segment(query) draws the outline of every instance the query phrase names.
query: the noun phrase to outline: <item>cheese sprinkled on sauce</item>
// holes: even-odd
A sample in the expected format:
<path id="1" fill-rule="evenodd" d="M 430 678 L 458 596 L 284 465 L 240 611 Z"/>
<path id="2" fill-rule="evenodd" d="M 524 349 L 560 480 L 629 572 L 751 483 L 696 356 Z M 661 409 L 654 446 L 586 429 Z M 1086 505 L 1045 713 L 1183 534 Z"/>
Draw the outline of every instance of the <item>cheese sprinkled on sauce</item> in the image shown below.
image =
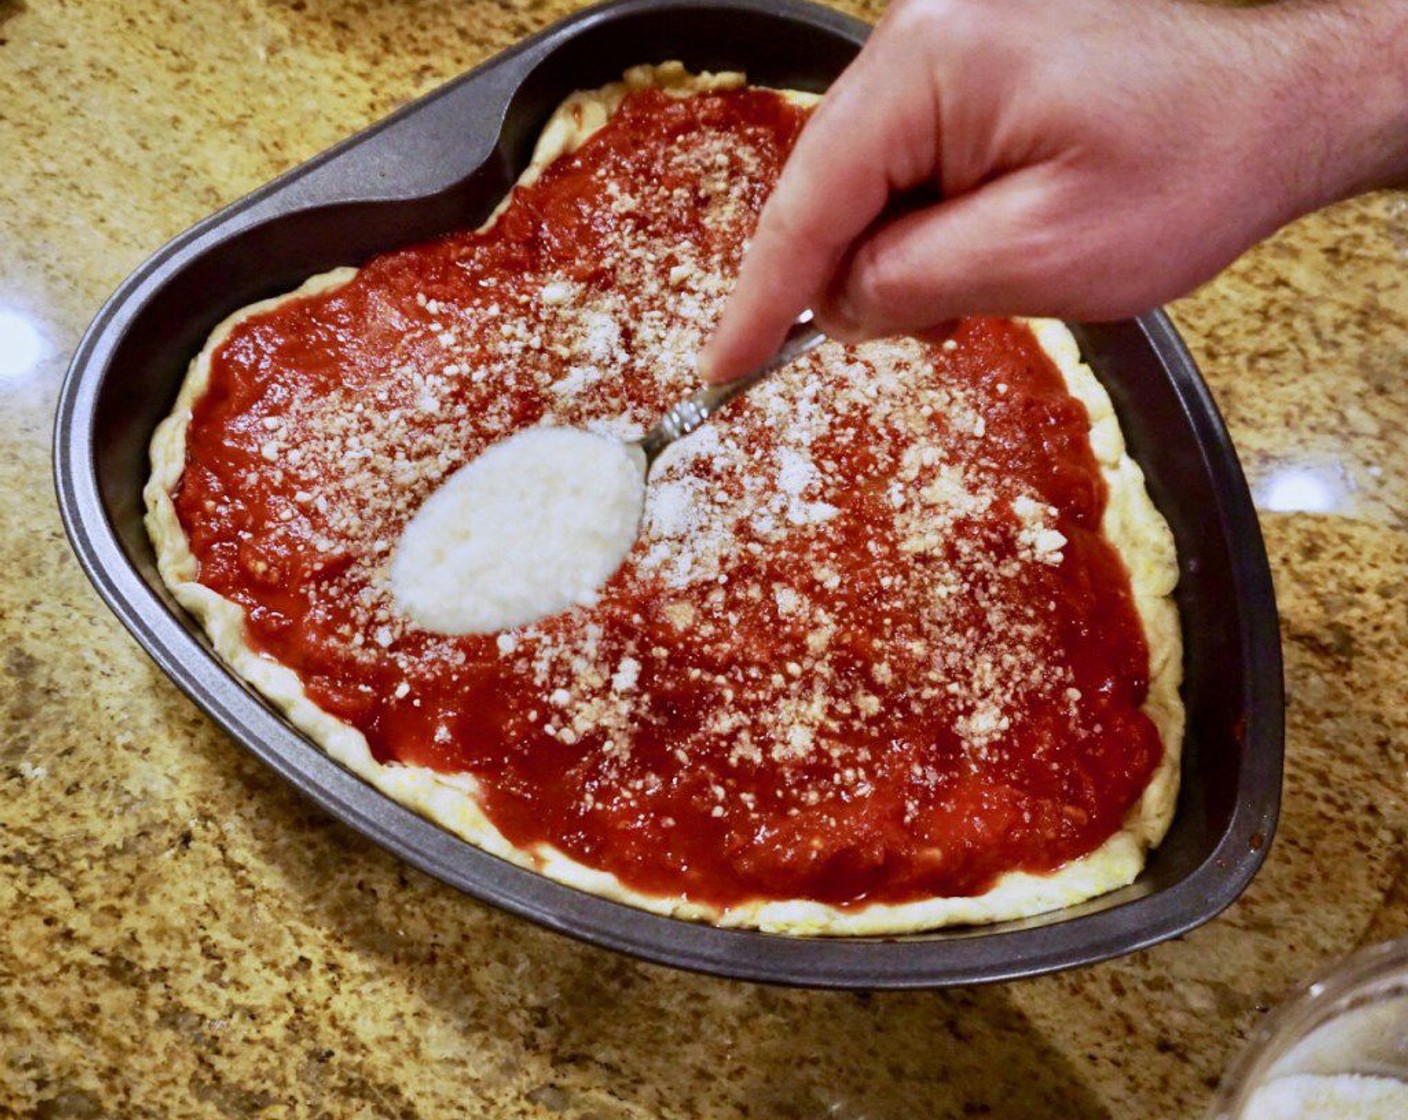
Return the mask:
<path id="1" fill-rule="evenodd" d="M 493 446 L 452 476 L 427 499 L 405 528 L 391 565 L 391 589 L 398 609 L 418 625 L 443 634 L 490 633 L 549 617 L 573 606 L 595 604 L 599 590 L 620 565 L 637 537 L 644 494 L 644 456 L 620 441 L 574 429 L 541 427 L 523 431 Z"/>

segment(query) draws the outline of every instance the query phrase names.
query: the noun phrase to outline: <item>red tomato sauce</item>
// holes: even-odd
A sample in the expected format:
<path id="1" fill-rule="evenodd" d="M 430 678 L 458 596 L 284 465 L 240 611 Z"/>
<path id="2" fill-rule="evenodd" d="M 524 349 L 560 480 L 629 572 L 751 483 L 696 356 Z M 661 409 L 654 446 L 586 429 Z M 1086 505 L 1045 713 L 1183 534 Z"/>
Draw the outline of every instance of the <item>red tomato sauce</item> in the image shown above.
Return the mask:
<path id="1" fill-rule="evenodd" d="M 1091 851 L 1118 830 L 1160 761 L 1163 747 L 1144 713 L 1149 657 L 1122 561 L 1098 531 L 1107 493 L 1088 441 L 1088 417 L 1026 326 L 976 318 L 922 344 L 923 362 L 903 384 L 949 387 L 981 417 L 972 436 L 941 408 L 919 435 L 852 417 L 824 427 L 809 450 L 826 500 L 825 519 L 784 534 L 737 515 L 705 581 L 660 576 L 644 540 L 598 602 L 515 635 L 448 638 L 419 632 L 388 612 L 383 566 L 400 528 L 441 478 L 496 439 L 527 425 L 627 414 L 642 424 L 690 388 L 688 374 L 662 372 L 651 315 L 680 306 L 679 292 L 631 279 L 653 252 L 662 278 L 698 261 L 727 276 L 806 114 L 766 91 L 727 91 L 680 100 L 653 92 L 632 94 L 607 126 L 524 189 L 488 231 L 458 233 L 374 259 L 348 284 L 246 319 L 212 354 L 209 389 L 194 407 L 175 504 L 205 585 L 245 608 L 250 645 L 296 671 L 314 701 L 364 733 L 376 759 L 474 775 L 487 816 L 520 849 L 550 845 L 638 890 L 725 906 L 758 899 L 811 898 L 842 906 L 983 893 L 1005 870 L 1044 872 Z M 913 498 L 945 463 L 992 484 L 997 499 L 947 518 L 939 541 L 915 552 Z M 1050 506 L 1044 524 L 1060 533 L 1059 563 L 1020 559 L 1013 493 Z M 718 423 L 756 456 L 778 453 L 784 434 L 749 400 Z M 741 502 L 753 500 L 702 457 L 674 480 Z M 900 490 L 907 443 L 932 438 L 950 450 Z M 614 307 L 616 319 L 580 312 L 567 332 L 551 293 L 566 286 L 580 305 Z M 722 291 L 700 289 L 698 331 L 717 312 Z M 942 599 L 942 626 L 927 617 L 944 578 L 963 589 Z"/>

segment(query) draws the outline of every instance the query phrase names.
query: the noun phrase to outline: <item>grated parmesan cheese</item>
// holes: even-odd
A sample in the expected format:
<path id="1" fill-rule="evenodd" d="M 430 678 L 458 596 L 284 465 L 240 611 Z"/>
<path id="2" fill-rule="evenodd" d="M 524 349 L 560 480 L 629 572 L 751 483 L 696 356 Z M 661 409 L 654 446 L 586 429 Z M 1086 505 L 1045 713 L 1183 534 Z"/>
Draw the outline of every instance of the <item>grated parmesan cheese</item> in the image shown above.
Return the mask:
<path id="1" fill-rule="evenodd" d="M 488 633 L 540 620 L 576 605 L 593 605 L 601 586 L 615 572 L 636 539 L 644 495 L 644 458 L 619 441 L 572 429 L 543 427 L 525 430 L 493 446 L 445 481 L 408 522 L 391 563 L 391 589 L 398 610 L 420 627 L 443 634 Z"/>

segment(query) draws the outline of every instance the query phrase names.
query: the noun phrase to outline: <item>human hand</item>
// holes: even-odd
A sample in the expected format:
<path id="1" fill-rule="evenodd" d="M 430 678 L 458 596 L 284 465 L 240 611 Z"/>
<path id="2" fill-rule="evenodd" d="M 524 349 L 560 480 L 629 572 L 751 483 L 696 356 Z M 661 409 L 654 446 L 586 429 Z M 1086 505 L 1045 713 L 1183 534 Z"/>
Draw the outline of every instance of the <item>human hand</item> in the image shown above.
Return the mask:
<path id="1" fill-rule="evenodd" d="M 1254 10 L 1215 8 L 1173 0 L 1065 0 L 898 0 L 809 121 L 765 208 L 730 301 L 699 362 L 706 380 L 729 380 L 765 361 L 799 311 L 811 305 L 828 334 L 849 341 L 930 326 L 966 314 L 1025 314 L 1085 320 L 1124 318 L 1187 292 L 1282 224 L 1335 198 L 1390 181 L 1408 171 L 1408 4 L 1395 0 L 1366 11 L 1328 4 L 1281 3 Z M 929 204 L 895 214 L 896 197 L 928 190 Z"/>

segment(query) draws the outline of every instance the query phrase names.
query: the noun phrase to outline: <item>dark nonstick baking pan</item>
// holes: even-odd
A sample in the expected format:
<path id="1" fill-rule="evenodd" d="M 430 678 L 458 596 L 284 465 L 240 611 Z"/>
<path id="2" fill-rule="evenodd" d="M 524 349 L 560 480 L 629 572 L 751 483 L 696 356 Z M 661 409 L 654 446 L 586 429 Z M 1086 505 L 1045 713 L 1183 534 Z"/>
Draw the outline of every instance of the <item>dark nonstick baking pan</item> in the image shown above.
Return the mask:
<path id="1" fill-rule="evenodd" d="M 1283 738 L 1280 644 L 1267 558 L 1245 481 L 1214 402 L 1165 314 L 1075 329 L 1085 355 L 1109 389 L 1155 500 L 1173 526 L 1182 568 L 1178 596 L 1185 628 L 1188 725 L 1182 792 L 1173 828 L 1135 884 L 1077 907 L 1017 923 L 896 938 L 854 939 L 796 938 L 720 929 L 651 915 L 561 885 L 480 851 L 398 805 L 333 762 L 221 665 L 196 627 L 163 589 L 141 521 L 148 441 L 170 407 L 188 362 L 217 322 L 240 306 L 293 288 L 310 275 L 453 229 L 477 225 L 510 187 L 551 109 L 568 92 L 613 80 L 630 65 L 678 58 L 694 69 L 742 69 L 761 84 L 821 91 L 855 54 L 869 30 L 862 23 L 800 0 L 626 0 L 582 12 L 513 48 L 202 222 L 160 250 L 124 283 L 88 328 L 67 374 L 56 417 L 55 454 L 59 502 L 72 545 L 100 594 L 162 669 L 235 739 L 329 812 L 408 862 L 469 894 L 558 931 L 655 962 L 734 977 L 804 985 L 869 988 L 933 986 L 1009 979 L 1093 962 L 1164 940 L 1210 919 L 1237 897 L 1262 861 L 1277 817 Z"/>

